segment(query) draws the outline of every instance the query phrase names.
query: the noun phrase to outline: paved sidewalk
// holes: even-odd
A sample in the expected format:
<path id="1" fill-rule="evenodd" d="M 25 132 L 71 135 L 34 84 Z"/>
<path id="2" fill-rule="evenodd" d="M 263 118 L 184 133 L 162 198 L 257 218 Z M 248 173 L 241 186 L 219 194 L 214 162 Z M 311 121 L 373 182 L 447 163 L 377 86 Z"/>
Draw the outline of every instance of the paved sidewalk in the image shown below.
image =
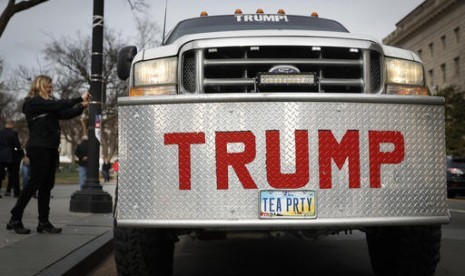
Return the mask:
<path id="1" fill-rule="evenodd" d="M 112 213 L 107 214 L 75 213 L 69 211 L 71 195 L 79 190 L 79 184 L 74 185 L 56 185 L 52 192 L 50 220 L 56 227 L 62 227 L 64 231 L 60 234 L 37 233 L 36 229 L 38 221 L 37 204 L 37 199 L 32 198 L 24 213 L 23 222 L 26 228 L 31 229 L 31 234 L 25 235 L 19 235 L 11 231 L 6 230 L 6 225 L 10 217 L 10 210 L 16 202 L 16 198 L 3 196 L 5 190 L 1 190 L 0 207 L 0 272 L 1 276 L 13 275 L 17 276 L 24 275 L 49 274 L 61 275 L 77 262 L 78 256 L 85 257 L 86 251 L 93 250 L 92 241 L 110 240 L 113 222 Z M 103 190 L 111 195 L 114 203 L 114 196 L 115 184 L 103 184 Z M 43 273 L 47 271 L 54 273 Z"/>

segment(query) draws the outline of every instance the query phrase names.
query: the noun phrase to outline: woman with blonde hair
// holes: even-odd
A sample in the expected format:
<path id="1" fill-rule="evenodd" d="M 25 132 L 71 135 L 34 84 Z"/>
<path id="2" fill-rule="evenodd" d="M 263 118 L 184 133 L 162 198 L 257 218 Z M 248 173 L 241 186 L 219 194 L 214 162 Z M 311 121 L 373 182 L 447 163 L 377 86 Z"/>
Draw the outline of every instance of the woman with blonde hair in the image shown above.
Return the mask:
<path id="1" fill-rule="evenodd" d="M 31 88 L 24 102 L 23 109 L 29 129 L 29 139 L 26 147 L 28 156 L 30 160 L 30 174 L 29 183 L 21 193 L 15 205 L 11 211 L 12 216 L 10 220 L 7 224 L 7 230 L 13 230 L 19 234 L 30 234 L 30 229 L 25 228 L 22 222 L 22 218 L 25 208 L 34 194 L 38 189 L 38 204 L 39 222 L 37 228 L 37 232 L 60 233 L 62 229 L 54 227 L 49 221 L 50 203 L 50 193 L 55 183 L 55 174 L 57 165 L 59 161 L 59 154 L 58 150 L 60 141 L 60 131 L 59 120 L 73 118 L 82 114 L 83 110 L 88 107 L 91 96 L 88 92 L 83 93 L 80 97 L 69 99 L 55 99 L 52 95 L 52 79 L 44 75 L 39 75 L 32 81 Z"/>

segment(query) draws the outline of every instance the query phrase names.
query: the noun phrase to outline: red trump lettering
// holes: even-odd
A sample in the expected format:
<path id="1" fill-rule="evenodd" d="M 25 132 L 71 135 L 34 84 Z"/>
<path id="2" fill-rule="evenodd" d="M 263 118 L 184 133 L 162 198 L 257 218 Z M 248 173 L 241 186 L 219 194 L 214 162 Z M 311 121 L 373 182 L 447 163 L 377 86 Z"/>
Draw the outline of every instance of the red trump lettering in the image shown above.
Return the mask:
<path id="1" fill-rule="evenodd" d="M 295 133 L 295 173 L 282 173 L 281 165 L 280 142 L 280 133 L 276 130 L 266 131 L 266 164 L 267 180 L 271 187 L 279 189 L 295 189 L 303 187 L 307 185 L 309 181 L 309 156 L 308 135 L 308 131 L 304 130 L 296 130 Z"/>
<path id="2" fill-rule="evenodd" d="M 228 167 L 231 166 L 236 173 L 241 183 L 245 189 L 257 189 L 257 186 L 246 166 L 254 160 L 256 155 L 256 140 L 254 134 L 250 131 L 236 131 L 232 132 L 216 132 L 216 161 L 217 189 L 221 190 L 228 189 L 229 185 L 228 172 Z M 244 145 L 244 152 L 228 152 L 228 144 L 232 143 L 240 143 Z"/>
<path id="3" fill-rule="evenodd" d="M 196 132 L 194 133 L 166 133 L 164 136 L 164 141 L 165 145 L 178 145 L 178 159 L 179 181 L 179 190 L 191 190 L 191 144 L 205 144 L 205 133 L 201 132 Z"/>
<path id="4" fill-rule="evenodd" d="M 405 155 L 404 138 L 401 132 L 395 131 L 369 131 L 369 151 L 370 173 L 370 188 L 381 188 L 381 165 L 386 164 L 397 164 L 403 161 Z M 393 145 L 394 149 L 389 152 L 384 152 L 380 150 L 380 145 L 385 143 L 389 143 Z"/>
<path id="5" fill-rule="evenodd" d="M 346 160 L 348 160 L 349 180 L 349 188 L 360 188 L 360 158 L 359 135 L 359 130 L 348 130 L 339 144 L 333 134 L 330 130 L 318 130 L 319 148 L 319 163 L 320 189 L 328 189 L 332 188 L 332 170 L 331 161 L 332 159 L 340 170 L 341 170 Z"/>

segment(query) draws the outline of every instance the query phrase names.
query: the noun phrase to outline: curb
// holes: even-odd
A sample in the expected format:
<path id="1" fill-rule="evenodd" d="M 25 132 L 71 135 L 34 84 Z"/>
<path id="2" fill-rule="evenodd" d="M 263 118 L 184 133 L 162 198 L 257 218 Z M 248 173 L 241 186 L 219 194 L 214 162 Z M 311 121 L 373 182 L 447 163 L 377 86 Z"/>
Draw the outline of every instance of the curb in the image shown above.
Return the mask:
<path id="1" fill-rule="evenodd" d="M 84 275 L 94 268 L 97 265 L 107 256 L 113 251 L 113 230 L 110 230 L 90 241 L 74 251 L 38 273 L 36 275 L 42 276 L 49 275 Z"/>

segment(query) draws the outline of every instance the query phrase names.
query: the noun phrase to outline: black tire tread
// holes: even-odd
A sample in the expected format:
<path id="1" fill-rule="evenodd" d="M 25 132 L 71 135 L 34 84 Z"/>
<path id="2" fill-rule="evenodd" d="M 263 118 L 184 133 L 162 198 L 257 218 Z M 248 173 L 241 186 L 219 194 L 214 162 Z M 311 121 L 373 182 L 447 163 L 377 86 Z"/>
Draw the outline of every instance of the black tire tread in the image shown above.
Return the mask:
<path id="1" fill-rule="evenodd" d="M 173 270 L 174 238 L 169 230 L 165 229 L 126 228 L 114 227 L 114 254 L 118 275 L 124 276 L 128 275 L 171 275 Z"/>
<path id="2" fill-rule="evenodd" d="M 382 227 L 369 229 L 366 234 L 369 251 L 372 265 L 375 275 L 380 276 L 433 276 L 440 258 L 441 226 L 433 225 L 435 226 L 413 226 L 391 227 Z"/>

